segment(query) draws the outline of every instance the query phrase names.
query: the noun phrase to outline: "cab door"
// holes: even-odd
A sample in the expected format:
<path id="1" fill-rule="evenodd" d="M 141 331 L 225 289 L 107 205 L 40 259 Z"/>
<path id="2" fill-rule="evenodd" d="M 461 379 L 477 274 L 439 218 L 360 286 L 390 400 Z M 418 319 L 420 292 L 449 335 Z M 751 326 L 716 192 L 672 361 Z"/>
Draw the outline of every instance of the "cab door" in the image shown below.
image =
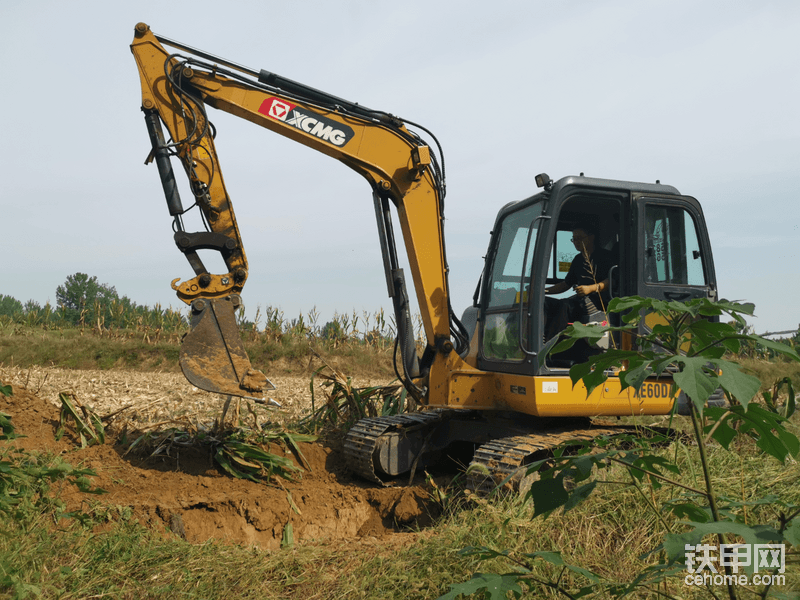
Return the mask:
<path id="1" fill-rule="evenodd" d="M 633 197 L 635 207 L 637 228 L 637 294 L 644 297 L 668 300 L 687 301 L 695 298 L 706 297 L 713 300 L 717 299 L 717 288 L 710 243 L 706 226 L 699 203 L 692 197 L 674 196 L 655 197 L 635 193 Z"/>
<path id="2" fill-rule="evenodd" d="M 524 201 L 501 211 L 494 228 L 484 275 L 479 325 L 480 345 L 477 360 L 478 368 L 486 371 L 525 374 L 535 373 L 535 344 L 533 338 L 537 331 L 531 318 L 531 282 L 533 277 L 537 242 L 550 217 L 543 214 L 543 202 L 534 200 Z"/>
<path id="3" fill-rule="evenodd" d="M 717 287 L 709 237 L 700 205 L 693 197 L 667 196 L 662 197 L 634 194 L 633 199 L 636 227 L 637 280 L 636 285 L 637 295 L 661 300 L 685 302 L 697 298 L 717 299 Z M 644 314 L 639 326 L 640 336 L 649 333 L 655 325 L 664 321 L 654 313 Z"/>

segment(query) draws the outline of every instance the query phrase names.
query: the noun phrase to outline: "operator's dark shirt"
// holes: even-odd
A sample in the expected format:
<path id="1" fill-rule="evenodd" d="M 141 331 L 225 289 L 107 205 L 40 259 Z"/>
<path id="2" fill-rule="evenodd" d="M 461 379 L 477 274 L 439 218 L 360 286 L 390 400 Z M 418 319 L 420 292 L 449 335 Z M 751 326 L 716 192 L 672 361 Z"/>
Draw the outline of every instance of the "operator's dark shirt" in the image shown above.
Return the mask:
<path id="1" fill-rule="evenodd" d="M 593 251 L 588 262 L 583 253 L 576 255 L 564 280 L 571 288 L 580 285 L 593 285 L 604 281 L 608 278 L 611 267 L 616 263 L 613 252 L 599 248 Z M 595 312 L 607 310 L 609 298 L 609 290 L 608 286 L 599 294 L 594 292 L 580 299 L 579 304 L 582 312 L 587 316 Z"/>

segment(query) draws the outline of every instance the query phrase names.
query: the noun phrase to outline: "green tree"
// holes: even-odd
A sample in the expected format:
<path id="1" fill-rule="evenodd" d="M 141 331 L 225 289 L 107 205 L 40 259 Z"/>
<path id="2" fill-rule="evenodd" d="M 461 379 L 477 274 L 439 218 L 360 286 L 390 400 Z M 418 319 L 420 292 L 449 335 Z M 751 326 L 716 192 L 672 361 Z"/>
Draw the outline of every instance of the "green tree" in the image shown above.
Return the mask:
<path id="1" fill-rule="evenodd" d="M 0 315 L 14 317 L 22 314 L 23 310 L 23 306 L 21 302 L 9 295 L 0 295 Z"/>
<path id="2" fill-rule="evenodd" d="M 33 299 L 29 299 L 23 306 L 23 312 L 26 314 L 30 313 L 33 311 L 41 311 L 42 309 L 41 305 Z"/>
<path id="3" fill-rule="evenodd" d="M 327 340 L 334 342 L 342 341 L 347 337 L 339 321 L 337 319 L 326 323 L 322 329 L 321 337 Z"/>
<path id="4" fill-rule="evenodd" d="M 105 320 L 111 317 L 111 305 L 119 300 L 115 287 L 105 284 L 99 283 L 96 276 L 89 276 L 83 273 L 76 273 L 67 277 L 63 285 L 57 287 L 56 296 L 59 307 L 63 307 L 65 319 L 75 324 L 86 323 L 95 323 L 99 319 Z"/>

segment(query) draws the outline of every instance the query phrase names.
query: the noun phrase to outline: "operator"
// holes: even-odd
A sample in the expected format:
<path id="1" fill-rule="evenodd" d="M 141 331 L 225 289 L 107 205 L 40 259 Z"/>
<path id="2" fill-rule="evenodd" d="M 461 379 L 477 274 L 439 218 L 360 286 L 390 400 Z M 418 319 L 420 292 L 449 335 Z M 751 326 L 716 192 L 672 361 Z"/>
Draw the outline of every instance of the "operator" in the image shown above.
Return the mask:
<path id="1" fill-rule="evenodd" d="M 548 340 L 564 329 L 568 323 L 578 321 L 585 324 L 593 313 L 606 311 L 608 301 L 609 273 L 614 263 L 614 255 L 610 251 L 595 247 L 596 232 L 592 225 L 583 225 L 573 229 L 571 240 L 579 252 L 574 258 L 565 279 L 545 290 L 545 294 L 559 294 L 571 289 L 575 290 L 575 295 L 564 300 L 545 298 L 545 311 L 547 318 L 545 336 Z"/>

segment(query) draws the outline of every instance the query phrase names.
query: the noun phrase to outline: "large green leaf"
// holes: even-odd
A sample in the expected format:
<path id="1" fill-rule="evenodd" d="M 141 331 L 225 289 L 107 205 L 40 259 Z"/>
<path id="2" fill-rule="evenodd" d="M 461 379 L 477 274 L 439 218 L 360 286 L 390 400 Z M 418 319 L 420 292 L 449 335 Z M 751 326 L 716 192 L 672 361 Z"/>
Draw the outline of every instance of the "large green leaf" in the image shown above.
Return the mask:
<path id="1" fill-rule="evenodd" d="M 712 438 L 722 445 L 725 449 L 729 449 L 730 444 L 739 433 L 729 425 L 730 419 L 727 418 L 733 413 L 723 408 L 717 407 L 706 407 L 705 414 L 708 419 L 709 423 L 703 430 L 706 434 L 713 431 Z"/>
<path id="2" fill-rule="evenodd" d="M 719 386 L 716 381 L 716 377 L 708 374 L 705 370 L 708 360 L 700 357 L 688 357 L 678 356 L 675 361 L 682 365 L 683 369 L 673 375 L 673 379 L 680 389 L 684 391 L 694 404 L 698 411 L 702 414 L 703 408 L 706 402 L 711 395 Z"/>
<path id="3" fill-rule="evenodd" d="M 707 347 L 716 349 L 723 353 L 726 351 L 736 354 L 739 350 L 741 345 L 739 340 L 740 336 L 734 327 L 726 323 L 714 322 L 703 319 L 699 319 L 691 323 L 688 328 L 691 334 L 693 347 L 692 353 L 697 352 Z M 722 354 L 713 356 L 718 359 Z"/>
<path id="4" fill-rule="evenodd" d="M 784 538 L 791 544 L 797 548 L 800 548 L 800 517 L 796 517 L 796 518 L 792 520 L 784 531 Z"/>
<path id="5" fill-rule="evenodd" d="M 637 451 L 624 454 L 622 459 L 631 466 L 630 472 L 632 476 L 636 477 L 641 482 L 646 476 L 655 490 L 661 488 L 661 482 L 656 478 L 648 474 L 646 471 L 664 476 L 661 469 L 675 473 L 680 473 L 679 467 L 663 457 L 649 454 L 640 455 Z"/>
<path id="6" fill-rule="evenodd" d="M 754 432 L 757 439 L 757 446 L 783 463 L 788 456 L 797 457 L 800 452 L 800 440 L 783 426 L 783 418 L 764 409 L 760 406 L 754 403 L 748 406 L 746 412 L 741 415 L 742 424 L 739 430 L 743 433 Z"/>
<path id="7" fill-rule="evenodd" d="M 530 488 L 528 494 L 533 500 L 534 504 L 534 517 L 547 513 L 566 504 L 569 500 L 569 494 L 564 488 L 563 479 L 561 477 L 553 479 L 540 479 L 532 483 Z"/>
<path id="8" fill-rule="evenodd" d="M 692 502 L 670 502 L 666 504 L 666 508 L 675 515 L 678 519 L 685 519 L 696 522 L 703 523 L 710 522 L 713 518 L 709 508 L 700 507 Z"/>
<path id="9" fill-rule="evenodd" d="M 545 551 L 539 551 L 531 553 L 526 553 L 525 556 L 535 559 L 541 559 L 557 567 L 564 567 L 588 579 L 594 583 L 600 583 L 601 579 L 598 575 L 584 568 L 565 562 L 559 552 Z"/>
<path id="10" fill-rule="evenodd" d="M 734 302 L 723 299 L 713 302 L 707 299 L 703 299 L 704 303 L 704 306 L 724 311 L 732 315 L 741 314 L 752 316 L 755 310 L 755 305 L 752 303 L 742 303 Z"/>
<path id="11" fill-rule="evenodd" d="M 749 335 L 745 338 L 754 341 L 761 346 L 774 351 L 796 361 L 800 361 L 800 355 L 791 347 L 785 344 L 778 342 L 756 335 Z"/>
<path id="12" fill-rule="evenodd" d="M 588 498 L 594 490 L 598 482 L 594 480 L 593 481 L 578 487 L 569 492 L 569 499 L 564 505 L 564 513 L 574 508 Z"/>
<path id="13" fill-rule="evenodd" d="M 14 432 L 14 427 L 11 421 L 11 416 L 4 413 L 0 412 L 0 440 L 9 440 L 18 437 Z"/>
<path id="14" fill-rule="evenodd" d="M 759 392 L 761 384 L 760 380 L 755 377 L 741 372 L 737 364 L 719 359 L 711 362 L 718 367 L 719 371 L 716 378 L 718 384 L 727 392 L 742 404 L 746 409 L 751 399 Z"/>
<path id="15" fill-rule="evenodd" d="M 636 316 L 638 316 L 638 312 L 648 304 L 647 299 L 637 296 L 628 296 L 630 297 L 612 298 L 610 301 L 608 307 L 609 312 L 620 313 L 631 311 Z"/>
<path id="16" fill-rule="evenodd" d="M 516 598 L 521 598 L 523 590 L 518 583 L 521 575 L 517 573 L 497 574 L 490 574 L 475 573 L 471 579 L 463 583 L 450 585 L 450 590 L 447 594 L 440 596 L 438 600 L 454 600 L 461 595 L 470 596 L 482 591 L 491 600 L 507 600 L 509 591 Z"/>
<path id="17" fill-rule="evenodd" d="M 784 427 L 785 418 L 777 414 L 767 410 L 755 403 L 750 403 L 747 407 L 735 405 L 725 409 L 714 407 L 706 408 L 706 414 L 711 418 L 712 423 L 704 429 L 709 432 L 714 426 L 716 422 L 727 415 L 725 422 L 716 427 L 712 437 L 727 449 L 736 435 L 749 435 L 755 439 L 758 447 L 783 463 L 788 456 L 796 457 L 800 452 L 800 440 Z M 735 422 L 739 422 L 735 427 L 728 425 Z"/>
<path id="18" fill-rule="evenodd" d="M 622 391 L 628 387 L 632 387 L 639 392 L 644 381 L 653 374 L 653 371 L 649 361 L 647 361 L 619 373 Z"/>
<path id="19" fill-rule="evenodd" d="M 585 363 L 575 365 L 570 368 L 570 378 L 574 386 L 578 381 L 582 381 L 587 390 L 587 397 L 597 387 L 603 384 L 607 378 L 607 371 L 618 366 L 625 360 L 634 361 L 639 357 L 638 353 L 630 351 L 610 350 L 604 353 L 593 356 Z"/>

